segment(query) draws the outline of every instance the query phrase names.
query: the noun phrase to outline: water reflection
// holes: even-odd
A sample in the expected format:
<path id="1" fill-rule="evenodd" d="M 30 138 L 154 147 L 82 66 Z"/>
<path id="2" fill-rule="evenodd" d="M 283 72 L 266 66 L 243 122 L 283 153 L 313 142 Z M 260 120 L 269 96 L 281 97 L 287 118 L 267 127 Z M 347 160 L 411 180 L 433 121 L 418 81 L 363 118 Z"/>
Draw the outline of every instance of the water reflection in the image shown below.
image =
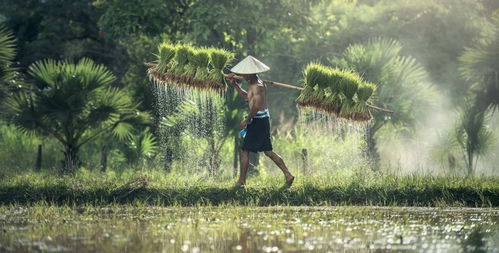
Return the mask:
<path id="1" fill-rule="evenodd" d="M 301 252 L 305 251 L 322 252 L 375 252 L 396 251 L 419 252 L 499 252 L 499 210 L 495 209 L 384 208 L 368 207 L 310 207 L 306 208 L 288 207 L 251 208 L 247 207 L 207 207 L 173 208 L 118 206 L 111 207 L 81 207 L 77 208 L 61 207 L 2 207 L 0 215 L 0 252 L 48 251 L 53 252 L 75 251 L 82 252 L 243 252 Z"/>

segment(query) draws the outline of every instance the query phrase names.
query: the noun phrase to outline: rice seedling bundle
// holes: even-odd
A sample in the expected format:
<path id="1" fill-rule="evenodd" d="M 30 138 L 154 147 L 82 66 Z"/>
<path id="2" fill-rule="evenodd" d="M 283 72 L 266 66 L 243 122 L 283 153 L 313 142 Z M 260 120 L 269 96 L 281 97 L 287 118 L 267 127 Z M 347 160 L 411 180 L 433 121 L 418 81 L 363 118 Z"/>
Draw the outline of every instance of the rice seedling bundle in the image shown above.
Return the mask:
<path id="1" fill-rule="evenodd" d="M 367 101 L 371 98 L 374 93 L 376 89 L 376 85 L 368 82 L 364 82 L 361 86 L 359 86 L 357 93 L 357 106 L 359 107 L 355 108 L 359 111 L 364 112 L 368 111 L 367 106 Z"/>
<path id="2" fill-rule="evenodd" d="M 175 46 L 169 43 L 164 43 L 160 44 L 159 48 L 158 46 L 159 55 L 157 55 L 159 59 L 158 58 L 157 65 L 155 69 L 155 70 L 163 73 L 168 72 L 172 66 L 172 61 L 175 56 L 176 50 Z"/>
<path id="3" fill-rule="evenodd" d="M 208 80 L 213 81 L 209 84 L 214 85 L 223 85 L 225 81 L 224 70 L 235 57 L 234 53 L 222 49 L 213 48 L 209 49 L 210 57 L 210 64 L 212 69 L 209 72 L 208 76 Z"/>
<path id="4" fill-rule="evenodd" d="M 207 78 L 208 74 L 208 66 L 210 61 L 210 57 L 209 53 L 207 49 L 202 49 L 195 53 L 194 61 L 192 62 L 195 67 L 196 65 L 196 73 L 195 78 L 197 79 L 204 80 Z"/>
<path id="5" fill-rule="evenodd" d="M 174 71 L 173 72 L 177 74 L 183 74 L 184 72 L 184 68 L 188 61 L 188 57 L 189 53 L 192 49 L 187 45 L 180 45 L 180 44 L 176 46 L 175 55 L 174 59 L 175 59 Z"/>
<path id="6" fill-rule="evenodd" d="M 313 63 L 309 63 L 305 68 L 303 72 L 304 76 L 304 85 L 305 83 L 304 89 L 300 94 L 296 101 L 299 104 L 308 104 L 314 90 L 314 89 L 318 82 L 319 76 L 320 75 L 318 72 L 321 67 L 319 64 Z"/>
<path id="7" fill-rule="evenodd" d="M 196 61 L 198 60 L 199 54 L 200 52 L 192 47 L 191 46 L 187 52 L 187 62 L 185 65 L 184 72 L 181 74 L 188 77 L 194 78 L 196 73 L 197 68 Z"/>
<path id="8" fill-rule="evenodd" d="M 316 84 L 315 84 L 311 94 L 309 98 L 308 99 L 308 103 L 317 108 L 321 108 L 322 101 L 325 99 L 327 91 L 330 72 L 328 68 L 321 65 L 317 65 L 317 67 L 313 68 L 312 71 L 314 72 Z"/>
<path id="9" fill-rule="evenodd" d="M 326 67 L 316 63 L 312 63 L 307 65 L 303 73 L 305 86 L 296 101 L 301 107 L 310 107 L 316 110 L 324 111 L 330 115 L 334 115 L 338 117 L 356 121 L 363 121 L 371 119 L 371 115 L 367 107 L 367 102 L 375 91 L 375 86 L 364 82 L 360 76 L 353 72 L 332 68 Z"/>
<path id="10" fill-rule="evenodd" d="M 223 71 L 234 57 L 234 54 L 223 49 L 211 48 L 198 48 L 185 44 L 180 44 L 174 45 L 167 43 L 162 43 L 158 48 L 157 60 L 155 64 L 146 64 L 149 68 L 148 73 L 151 79 L 165 85 L 172 85 L 181 87 L 205 90 L 209 91 L 224 92 L 226 88 L 225 80 Z"/>
<path id="11" fill-rule="evenodd" d="M 340 111 L 340 115 L 347 117 L 349 113 L 351 113 L 354 108 L 355 104 L 354 97 L 358 89 L 359 85 L 361 85 L 363 81 L 358 75 L 352 72 L 345 72 L 342 79 L 340 83 L 340 87 L 341 91 L 344 96 L 344 99 Z"/>

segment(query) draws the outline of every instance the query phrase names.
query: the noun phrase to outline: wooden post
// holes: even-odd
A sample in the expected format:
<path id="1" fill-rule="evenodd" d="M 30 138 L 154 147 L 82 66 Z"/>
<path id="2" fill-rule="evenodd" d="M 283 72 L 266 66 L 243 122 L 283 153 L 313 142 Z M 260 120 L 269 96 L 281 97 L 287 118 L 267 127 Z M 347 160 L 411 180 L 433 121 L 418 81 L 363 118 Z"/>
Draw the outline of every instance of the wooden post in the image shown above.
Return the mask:
<path id="1" fill-rule="evenodd" d="M 35 165 L 35 169 L 36 171 L 40 171 L 42 166 L 42 144 L 39 144 L 38 147 L 37 156 Z"/>
<path id="2" fill-rule="evenodd" d="M 303 173 L 304 174 L 306 174 L 308 170 L 308 150 L 304 148 L 304 149 L 301 150 L 302 165 Z"/>
<path id="3" fill-rule="evenodd" d="M 259 153 L 251 152 L 249 152 L 249 161 L 248 174 L 250 174 L 257 175 L 259 172 L 257 168 L 259 164 Z"/>
<path id="4" fill-rule="evenodd" d="M 234 146 L 233 163 L 233 176 L 234 178 L 237 177 L 238 172 L 238 168 L 239 152 L 239 145 L 238 138 L 237 134 L 234 138 Z"/>
<path id="5" fill-rule="evenodd" d="M 101 171 L 104 172 L 106 171 L 107 167 L 108 149 L 108 148 L 107 144 L 104 144 L 101 149 Z"/>

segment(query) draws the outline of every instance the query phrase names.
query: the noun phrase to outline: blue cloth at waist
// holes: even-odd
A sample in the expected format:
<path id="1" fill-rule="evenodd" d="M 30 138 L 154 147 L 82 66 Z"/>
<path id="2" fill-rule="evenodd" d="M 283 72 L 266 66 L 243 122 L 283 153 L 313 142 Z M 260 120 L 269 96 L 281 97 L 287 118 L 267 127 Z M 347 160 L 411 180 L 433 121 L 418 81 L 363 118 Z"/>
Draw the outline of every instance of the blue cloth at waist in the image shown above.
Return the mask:
<path id="1" fill-rule="evenodd" d="M 270 115 L 268 109 L 266 109 L 258 111 L 254 117 L 252 118 L 261 118 L 270 117 Z"/>

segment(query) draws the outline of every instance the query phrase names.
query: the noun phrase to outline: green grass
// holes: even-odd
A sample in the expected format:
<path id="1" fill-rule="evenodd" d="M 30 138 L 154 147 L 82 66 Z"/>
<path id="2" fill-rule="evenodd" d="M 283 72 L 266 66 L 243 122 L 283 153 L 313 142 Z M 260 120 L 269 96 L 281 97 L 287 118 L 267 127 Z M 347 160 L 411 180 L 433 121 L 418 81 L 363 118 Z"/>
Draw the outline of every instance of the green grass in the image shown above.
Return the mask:
<path id="1" fill-rule="evenodd" d="M 298 175 L 294 185 L 289 189 L 281 188 L 284 179 L 280 176 L 272 176 L 265 174 L 249 178 L 247 187 L 243 189 L 232 188 L 235 179 L 195 175 L 167 174 L 157 170 L 146 170 L 141 172 L 129 169 L 119 173 L 112 171 L 106 173 L 94 172 L 82 169 L 73 176 L 60 177 L 49 172 L 35 173 L 29 172 L 24 174 L 0 176 L 0 204 L 27 204 L 41 202 L 57 204 L 102 204 L 142 202 L 148 204 L 172 206 L 215 205 L 227 204 L 260 206 L 279 205 L 366 205 L 393 206 L 450 206 L 495 207 L 499 206 L 499 181 L 497 177 L 477 178 L 418 176 L 408 176 L 400 177 L 367 171 L 349 171 L 326 174 L 306 175 Z"/>

